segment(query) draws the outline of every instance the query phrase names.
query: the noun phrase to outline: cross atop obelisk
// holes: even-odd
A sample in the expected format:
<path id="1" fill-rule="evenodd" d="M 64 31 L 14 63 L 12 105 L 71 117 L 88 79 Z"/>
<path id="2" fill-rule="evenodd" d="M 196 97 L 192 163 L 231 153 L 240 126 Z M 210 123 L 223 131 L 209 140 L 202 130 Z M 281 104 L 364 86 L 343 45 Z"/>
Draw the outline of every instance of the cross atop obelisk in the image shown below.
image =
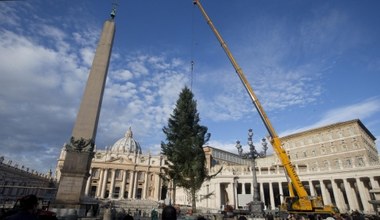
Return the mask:
<path id="1" fill-rule="evenodd" d="M 66 150 L 66 154 L 61 172 L 61 177 L 56 197 L 56 203 L 61 204 L 80 204 L 83 197 L 86 183 L 89 173 L 95 142 L 96 134 L 103 95 L 114 37 L 115 31 L 115 7 L 111 13 L 111 18 L 105 21 L 99 42 L 96 51 L 80 107 L 70 140 L 70 143 L 65 146 Z"/>

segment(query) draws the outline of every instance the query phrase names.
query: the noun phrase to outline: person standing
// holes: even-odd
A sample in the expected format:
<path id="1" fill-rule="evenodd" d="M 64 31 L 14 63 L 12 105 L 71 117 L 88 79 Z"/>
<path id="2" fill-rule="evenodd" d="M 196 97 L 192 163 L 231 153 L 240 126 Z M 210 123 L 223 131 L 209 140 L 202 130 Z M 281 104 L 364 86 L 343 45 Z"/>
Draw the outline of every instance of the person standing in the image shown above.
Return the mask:
<path id="1" fill-rule="evenodd" d="M 155 209 L 154 207 L 151 212 L 151 220 L 158 220 L 158 213 Z"/>
<path id="2" fill-rule="evenodd" d="M 177 219 L 177 215 L 176 210 L 173 206 L 169 205 L 165 207 L 164 206 L 164 210 L 163 208 L 161 219 L 164 220 L 175 220 Z"/>
<path id="3" fill-rule="evenodd" d="M 32 194 L 30 195 L 28 195 L 21 198 L 19 202 L 20 202 L 20 210 L 16 213 L 5 218 L 5 220 L 38 220 L 37 214 L 38 200 L 36 196 Z"/>

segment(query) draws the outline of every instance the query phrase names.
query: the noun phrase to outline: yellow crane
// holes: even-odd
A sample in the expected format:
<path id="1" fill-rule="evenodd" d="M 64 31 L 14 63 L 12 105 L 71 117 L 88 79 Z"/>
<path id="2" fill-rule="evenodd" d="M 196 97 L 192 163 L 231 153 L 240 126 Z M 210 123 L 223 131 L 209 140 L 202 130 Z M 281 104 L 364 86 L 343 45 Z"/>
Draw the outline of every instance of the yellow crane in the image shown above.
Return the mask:
<path id="1" fill-rule="evenodd" d="M 285 197 L 283 203 L 280 207 L 280 211 L 285 211 L 289 213 L 320 214 L 327 214 L 332 215 L 338 212 L 337 208 L 331 205 L 324 205 L 321 196 L 309 196 L 291 162 L 289 157 L 282 146 L 281 141 L 273 127 L 264 110 L 242 70 L 234 58 L 227 45 L 207 14 L 199 0 L 193 0 L 193 4 L 197 5 L 211 29 L 220 43 L 240 79 L 249 95 L 265 126 L 270 136 L 270 141 L 285 170 L 286 173 L 289 180 L 289 196 Z"/>

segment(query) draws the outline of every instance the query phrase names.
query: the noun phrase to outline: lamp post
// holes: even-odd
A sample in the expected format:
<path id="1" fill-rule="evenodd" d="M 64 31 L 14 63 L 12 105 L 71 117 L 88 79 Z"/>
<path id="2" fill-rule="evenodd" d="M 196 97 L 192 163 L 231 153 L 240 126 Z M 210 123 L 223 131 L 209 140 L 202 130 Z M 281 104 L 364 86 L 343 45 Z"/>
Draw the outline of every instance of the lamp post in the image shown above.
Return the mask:
<path id="1" fill-rule="evenodd" d="M 244 159 L 250 160 L 253 178 L 252 177 L 253 191 L 253 200 L 250 204 L 250 211 L 252 216 L 258 218 L 264 218 L 263 203 L 259 199 L 258 185 L 257 180 L 255 165 L 255 159 L 258 158 L 262 158 L 266 156 L 266 152 L 268 148 L 267 143 L 265 138 L 263 138 L 261 143 L 263 147 L 263 151 L 259 152 L 256 149 L 252 141 L 253 133 L 252 129 L 248 129 L 248 138 L 249 152 L 245 153 L 243 151 L 242 146 L 240 143 L 240 141 L 236 141 L 236 147 L 238 151 L 240 157 Z"/>

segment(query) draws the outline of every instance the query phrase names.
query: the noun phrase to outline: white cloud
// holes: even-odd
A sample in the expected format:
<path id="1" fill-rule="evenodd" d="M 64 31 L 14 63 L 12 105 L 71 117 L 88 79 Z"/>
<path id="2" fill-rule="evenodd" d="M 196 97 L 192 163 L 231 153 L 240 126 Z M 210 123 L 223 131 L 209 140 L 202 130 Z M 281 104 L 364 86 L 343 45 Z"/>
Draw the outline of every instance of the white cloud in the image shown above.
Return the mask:
<path id="1" fill-rule="evenodd" d="M 368 99 L 368 100 L 348 106 L 342 107 L 335 109 L 333 109 L 324 114 L 324 115 L 321 120 L 320 120 L 314 125 L 318 126 L 325 125 L 337 122 L 349 120 L 354 119 L 359 119 L 364 120 L 370 117 L 376 113 L 380 112 L 380 100 L 378 99 Z"/>
<path id="2" fill-rule="evenodd" d="M 1 64 L 0 69 L 1 74 L 0 79 L 2 88 L 1 93 L 6 93 L 14 99 L 18 100 L 23 99 L 22 95 L 26 94 L 30 95 L 37 94 L 41 88 L 48 89 L 52 89 L 58 86 L 60 78 L 51 68 L 59 64 L 56 52 L 34 44 L 25 37 L 21 37 L 9 31 L 1 32 L 0 49 L 0 60 Z M 22 86 L 14 86 L 16 85 L 24 85 Z"/>
<path id="3" fill-rule="evenodd" d="M 368 99 L 361 102 L 357 103 L 347 106 L 335 108 L 330 110 L 323 114 L 319 120 L 315 123 L 307 126 L 282 132 L 280 136 L 283 136 L 311 129 L 316 128 L 335 123 L 342 122 L 355 119 L 360 119 L 361 121 L 365 121 L 374 115 L 380 112 L 380 99 L 376 98 L 371 98 L 373 99 Z"/>
<path id="4" fill-rule="evenodd" d="M 50 168 L 54 169 L 57 156 L 62 145 L 69 137 L 79 104 L 79 97 L 82 93 L 85 81 L 88 75 L 88 69 L 78 61 L 76 54 L 70 52 L 69 44 L 66 39 L 66 35 L 61 29 L 47 25 L 41 24 L 42 29 L 36 36 L 30 26 L 25 26 L 21 33 L 6 28 L 0 29 L 0 77 L 0 101 L 1 105 L 0 112 L 0 120 L 3 126 L 0 132 L 0 144 L 1 154 L 11 158 L 18 158 L 21 164 L 46 172 Z M 20 156 L 20 152 L 32 152 L 40 156 L 36 157 L 31 153 Z"/>
<path id="5" fill-rule="evenodd" d="M 19 18 L 18 13 L 20 13 L 16 10 L 15 3 L 16 2 L 6 2 L 8 3 L 0 2 L 2 3 L 0 9 L 0 24 L 5 25 L 7 25 L 15 27 L 19 27 L 21 19 Z M 28 3 L 24 4 L 22 5 L 24 6 L 28 6 Z"/>
<path id="6" fill-rule="evenodd" d="M 60 29 L 56 27 L 49 25 L 44 24 L 39 26 L 39 34 L 42 36 L 53 39 L 57 41 L 61 41 L 66 37 L 66 33 L 64 32 Z"/>
<path id="7" fill-rule="evenodd" d="M 127 81 L 131 79 L 132 79 L 133 75 L 133 74 L 130 70 L 126 69 L 119 69 L 119 70 L 111 72 L 110 75 L 117 80 L 122 81 Z"/>
<path id="8" fill-rule="evenodd" d="M 136 56 L 132 56 L 126 55 L 130 58 L 119 57 L 124 62 L 129 64 L 125 67 L 117 68 L 112 69 L 112 74 L 108 75 L 109 79 L 107 83 L 101 115 L 99 130 L 102 136 L 98 138 L 98 147 L 102 147 L 111 143 L 115 137 L 115 134 L 120 133 L 120 129 L 125 131 L 130 125 L 134 133 L 151 140 L 144 147 L 149 148 L 153 140 L 162 139 L 162 133 L 157 133 L 166 123 L 181 90 L 185 84 L 186 80 L 185 75 L 181 71 L 184 67 L 176 65 L 182 62 L 178 59 L 172 59 L 166 56 L 160 56 L 145 54 L 140 54 Z M 156 65 L 159 63 L 165 64 L 166 68 L 163 70 L 161 65 Z M 140 74 L 141 70 L 145 71 L 146 77 Z M 137 65 L 129 65 L 132 63 Z"/>
<path id="9" fill-rule="evenodd" d="M 92 47 L 83 47 L 85 48 L 81 48 L 80 51 L 81 57 L 83 61 L 86 66 L 90 67 L 93 61 L 93 60 L 95 53 L 95 49 Z"/>

